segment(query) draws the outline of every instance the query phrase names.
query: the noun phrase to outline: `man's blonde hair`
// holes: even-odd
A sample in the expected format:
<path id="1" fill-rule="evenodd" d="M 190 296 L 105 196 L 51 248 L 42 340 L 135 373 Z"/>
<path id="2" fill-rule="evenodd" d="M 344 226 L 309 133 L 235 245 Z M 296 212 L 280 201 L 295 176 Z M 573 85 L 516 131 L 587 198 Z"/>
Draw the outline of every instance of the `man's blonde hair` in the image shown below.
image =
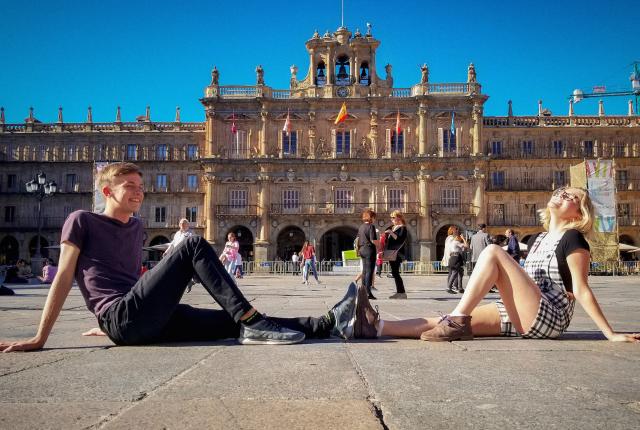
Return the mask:
<path id="1" fill-rule="evenodd" d="M 97 179 L 97 186 L 101 189 L 105 186 L 113 184 L 113 180 L 118 176 L 134 173 L 136 173 L 142 178 L 142 173 L 140 169 L 136 164 L 125 162 L 115 162 L 117 163 L 112 163 L 103 168 L 98 174 Z"/>

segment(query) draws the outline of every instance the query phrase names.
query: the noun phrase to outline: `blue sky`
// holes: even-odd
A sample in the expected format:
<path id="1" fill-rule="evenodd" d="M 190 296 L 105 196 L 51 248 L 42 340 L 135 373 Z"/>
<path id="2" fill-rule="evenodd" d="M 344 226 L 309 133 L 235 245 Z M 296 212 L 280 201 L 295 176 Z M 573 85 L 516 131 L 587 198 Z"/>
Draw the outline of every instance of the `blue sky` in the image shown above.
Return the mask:
<path id="1" fill-rule="evenodd" d="M 220 85 L 254 84 L 256 64 L 264 65 L 266 84 L 276 88 L 288 88 L 289 66 L 295 63 L 299 68 L 298 78 L 303 79 L 309 63 L 304 44 L 315 32 L 335 31 L 340 25 L 340 0 L 311 2 L 275 1 L 118 1 L 102 0 L 14 1 L 0 0 L 1 19 L 0 32 L 0 106 L 4 106 L 7 122 L 22 122 L 33 105 L 37 119 L 47 122 L 56 121 L 58 105 L 64 107 L 65 122 L 84 122 L 87 106 L 92 105 L 94 122 L 113 122 L 117 105 L 122 107 L 123 121 L 132 121 L 150 105 L 152 121 L 173 121 L 176 105 L 181 107 L 183 121 L 204 121 L 204 113 L 198 101 L 210 79 L 210 71 L 215 64 L 220 71 Z M 485 115 L 506 115 L 508 99 L 512 99 L 515 115 L 536 115 L 538 98 L 556 115 L 567 115 L 568 96 L 575 87 L 589 92 L 594 85 L 606 85 L 608 90 L 629 90 L 630 63 L 640 59 L 640 46 L 634 9 L 629 1 L 460 1 L 454 2 L 345 0 L 345 27 L 366 31 L 366 22 L 373 23 L 373 36 L 382 42 L 377 55 L 378 73 L 384 77 L 384 64 L 392 63 L 395 87 L 408 87 L 420 80 L 419 65 L 425 62 L 430 66 L 430 82 L 463 82 L 468 64 L 473 61 L 484 93 L 491 96 L 485 106 Z M 605 98 L 606 114 L 626 114 L 628 97 Z M 576 114 L 597 114 L 597 98 L 576 104 Z"/>

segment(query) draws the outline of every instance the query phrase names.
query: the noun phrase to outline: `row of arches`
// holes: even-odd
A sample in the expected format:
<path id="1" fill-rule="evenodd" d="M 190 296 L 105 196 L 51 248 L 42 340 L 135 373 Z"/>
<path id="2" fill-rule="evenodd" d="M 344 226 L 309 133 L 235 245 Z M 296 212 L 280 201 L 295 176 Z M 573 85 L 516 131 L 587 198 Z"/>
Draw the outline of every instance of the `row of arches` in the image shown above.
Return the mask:
<path id="1" fill-rule="evenodd" d="M 0 265 L 14 264 L 21 257 L 20 252 L 20 245 L 17 239 L 11 235 L 7 235 L 0 240 Z M 49 257 L 49 241 L 40 235 L 40 241 L 41 255 L 46 258 Z M 36 235 L 29 240 L 28 244 L 29 252 L 29 256 L 33 257 L 35 254 L 37 246 L 38 236 Z"/>

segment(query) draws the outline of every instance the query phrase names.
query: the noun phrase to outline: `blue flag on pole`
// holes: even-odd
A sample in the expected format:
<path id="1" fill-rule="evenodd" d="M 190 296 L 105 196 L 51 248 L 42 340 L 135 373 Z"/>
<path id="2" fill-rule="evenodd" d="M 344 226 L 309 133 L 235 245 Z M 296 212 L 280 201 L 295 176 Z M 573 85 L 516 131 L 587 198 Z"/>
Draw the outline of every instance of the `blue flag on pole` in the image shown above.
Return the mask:
<path id="1" fill-rule="evenodd" d="M 455 112 L 452 112 L 452 119 L 450 129 L 451 135 L 455 135 Z"/>

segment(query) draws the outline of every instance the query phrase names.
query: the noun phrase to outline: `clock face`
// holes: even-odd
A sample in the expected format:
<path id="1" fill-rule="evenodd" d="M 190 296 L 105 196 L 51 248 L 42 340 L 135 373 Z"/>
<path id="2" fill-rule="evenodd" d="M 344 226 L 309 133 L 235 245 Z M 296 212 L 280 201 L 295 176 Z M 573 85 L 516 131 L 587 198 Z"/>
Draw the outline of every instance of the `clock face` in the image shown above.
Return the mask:
<path id="1" fill-rule="evenodd" d="M 340 97 L 347 97 L 349 94 L 349 88 L 345 87 L 338 87 L 336 91 L 336 94 Z"/>

